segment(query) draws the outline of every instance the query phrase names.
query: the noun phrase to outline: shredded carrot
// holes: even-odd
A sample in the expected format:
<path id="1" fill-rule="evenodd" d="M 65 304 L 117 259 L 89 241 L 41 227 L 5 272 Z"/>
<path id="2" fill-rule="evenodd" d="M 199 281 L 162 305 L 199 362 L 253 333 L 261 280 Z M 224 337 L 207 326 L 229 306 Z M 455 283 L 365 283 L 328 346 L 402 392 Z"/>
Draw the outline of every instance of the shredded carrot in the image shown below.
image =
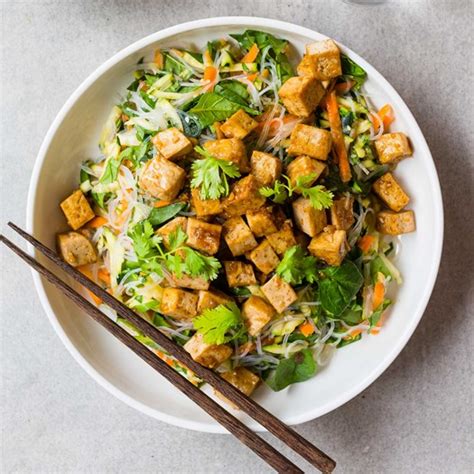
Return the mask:
<path id="1" fill-rule="evenodd" d="M 251 47 L 250 49 L 247 53 L 241 60 L 242 63 L 250 63 L 254 62 L 258 55 L 259 51 L 258 45 L 254 43 Z"/>
<path id="2" fill-rule="evenodd" d="M 93 277 L 92 272 L 89 265 L 82 265 L 75 268 L 85 276 L 91 280 L 93 280 Z"/>
<path id="3" fill-rule="evenodd" d="M 336 92 L 333 90 L 327 95 L 326 104 L 333 142 L 333 146 L 335 150 L 338 161 L 339 171 L 342 182 L 349 182 L 351 178 L 351 171 L 344 140 L 337 101 Z"/>
<path id="4" fill-rule="evenodd" d="M 360 249 L 361 249 L 363 253 L 367 253 L 370 249 L 372 246 L 375 239 L 372 235 L 367 234 L 360 238 L 357 244 Z"/>
<path id="5" fill-rule="evenodd" d="M 393 110 L 390 104 L 386 104 L 377 112 L 377 116 L 374 116 L 374 114 L 371 114 L 372 122 L 375 134 L 379 131 L 380 127 L 380 119 L 382 122 L 384 127 L 384 131 L 387 132 L 390 125 L 395 119 Z"/>
<path id="6" fill-rule="evenodd" d="M 381 328 L 384 322 L 384 316 L 382 316 L 372 329 L 371 328 L 370 334 L 375 335 L 379 334 Z"/>
<path id="7" fill-rule="evenodd" d="M 97 216 L 90 221 L 88 222 L 87 227 L 92 228 L 98 228 L 102 226 L 107 224 L 107 222 L 108 222 L 106 218 L 101 216 Z"/>
<path id="8" fill-rule="evenodd" d="M 215 130 L 217 140 L 218 139 L 224 139 L 225 137 L 225 136 L 221 129 L 221 125 L 220 122 L 214 122 L 213 126 Z"/>
<path id="9" fill-rule="evenodd" d="M 170 205 L 171 203 L 171 201 L 168 201 L 165 200 L 161 201 L 156 201 L 153 205 L 153 207 L 158 208 L 164 207 Z"/>
<path id="10" fill-rule="evenodd" d="M 108 286 L 110 286 L 110 282 L 111 282 L 110 278 L 110 274 L 108 270 L 101 268 L 98 272 L 98 278 L 104 283 Z"/>
<path id="11" fill-rule="evenodd" d="M 167 365 L 172 366 L 174 361 L 160 350 L 155 350 L 156 355 L 165 362 L 166 362 Z"/>
<path id="12" fill-rule="evenodd" d="M 255 73 L 249 74 L 247 74 L 247 79 L 252 82 L 258 77 L 258 73 L 256 71 Z"/>
<path id="13" fill-rule="evenodd" d="M 373 299 L 372 304 L 373 310 L 375 310 L 383 303 L 385 294 L 385 286 L 383 282 L 379 281 L 375 283 L 374 288 Z"/>
<path id="14" fill-rule="evenodd" d="M 204 73 L 203 78 L 204 80 L 209 82 L 206 87 L 206 90 L 213 90 L 218 73 L 218 69 L 213 66 L 208 66 L 204 69 Z"/>
<path id="15" fill-rule="evenodd" d="M 261 73 L 262 78 L 266 78 L 269 77 L 270 74 L 268 69 L 265 68 Z"/>
<path id="16" fill-rule="evenodd" d="M 341 94 L 345 94 L 346 93 L 352 88 L 355 83 L 353 80 L 348 79 L 348 80 L 342 83 L 339 83 L 335 85 L 334 89 L 335 89 L 337 93 Z"/>
<path id="17" fill-rule="evenodd" d="M 303 323 L 299 326 L 299 328 L 300 332 L 306 337 L 314 333 L 314 328 L 312 324 L 307 321 Z"/>
<path id="18" fill-rule="evenodd" d="M 162 50 L 157 49 L 155 52 L 154 58 L 154 62 L 157 66 L 159 69 L 163 69 L 163 55 L 161 51 Z"/>
<path id="19" fill-rule="evenodd" d="M 87 290 L 90 297 L 97 306 L 98 306 L 103 303 L 102 299 L 95 295 L 92 291 L 88 290 Z"/>

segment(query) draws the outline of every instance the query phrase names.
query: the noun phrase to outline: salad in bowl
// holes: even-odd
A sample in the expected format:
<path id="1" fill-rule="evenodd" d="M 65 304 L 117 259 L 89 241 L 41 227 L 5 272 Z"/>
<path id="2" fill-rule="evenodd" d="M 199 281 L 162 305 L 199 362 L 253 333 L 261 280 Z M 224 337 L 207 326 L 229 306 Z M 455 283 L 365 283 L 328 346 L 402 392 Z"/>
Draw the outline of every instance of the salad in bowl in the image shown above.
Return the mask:
<path id="1" fill-rule="evenodd" d="M 295 68 L 290 42 L 262 31 L 248 30 L 209 42 L 202 51 L 178 49 L 157 50 L 153 57 L 141 58 L 126 90 L 113 108 L 100 136 L 100 156 L 84 159 L 75 190 L 59 204 L 71 229 L 57 235 L 58 249 L 62 257 L 187 350 L 196 361 L 215 370 L 249 396 L 261 380 L 276 392 L 313 377 L 330 359 L 335 350 L 382 331 L 387 308 L 391 307 L 390 287 L 403 282 L 393 260 L 398 251 L 398 235 L 415 231 L 415 213 L 407 208 L 411 199 L 393 173 L 398 162 L 413 153 L 407 135 L 389 129 L 395 115 L 389 103 L 376 111 L 364 93 L 365 70 L 340 51 L 336 43 L 329 39 L 307 43 L 305 53 Z M 196 385 L 201 380 L 101 301 L 89 295 L 105 313 Z"/>

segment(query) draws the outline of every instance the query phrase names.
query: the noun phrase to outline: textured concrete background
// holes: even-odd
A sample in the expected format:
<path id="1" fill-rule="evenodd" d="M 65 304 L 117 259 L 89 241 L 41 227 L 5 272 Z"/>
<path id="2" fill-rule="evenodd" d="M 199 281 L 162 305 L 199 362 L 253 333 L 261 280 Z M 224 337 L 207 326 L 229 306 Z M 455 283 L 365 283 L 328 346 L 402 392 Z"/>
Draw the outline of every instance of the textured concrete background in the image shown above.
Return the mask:
<path id="1" fill-rule="evenodd" d="M 434 294 L 419 327 L 402 354 L 382 376 L 360 396 L 331 414 L 298 427 L 298 431 L 321 446 L 338 461 L 340 473 L 465 473 L 473 471 L 472 402 L 473 293 L 472 280 L 472 176 L 473 154 L 472 45 L 473 1 L 392 0 L 381 6 L 363 7 L 334 1 L 261 1 L 257 0 L 135 1 L 1 1 L 1 231 L 9 219 L 23 224 L 28 184 L 37 151 L 50 123 L 69 95 L 89 73 L 117 51 L 140 38 L 162 28 L 188 20 L 221 15 L 257 15 L 291 21 L 320 31 L 341 41 L 362 55 L 389 79 L 412 110 L 429 142 L 441 180 L 446 214 L 445 248 L 441 268 Z M 10 473 L 195 472 L 267 472 L 263 463 L 229 436 L 202 434 L 169 426 L 142 415 L 112 397 L 83 372 L 65 349 L 47 321 L 33 289 L 31 275 L 24 265 L 2 249 L 1 353 L 2 433 L 2 471 Z"/>

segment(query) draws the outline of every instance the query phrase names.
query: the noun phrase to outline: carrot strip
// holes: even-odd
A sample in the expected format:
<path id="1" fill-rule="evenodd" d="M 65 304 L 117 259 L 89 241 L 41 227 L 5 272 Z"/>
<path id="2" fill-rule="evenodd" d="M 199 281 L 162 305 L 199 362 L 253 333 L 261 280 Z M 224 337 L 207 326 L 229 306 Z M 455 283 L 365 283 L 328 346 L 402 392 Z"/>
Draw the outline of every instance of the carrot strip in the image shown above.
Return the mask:
<path id="1" fill-rule="evenodd" d="M 110 278 L 110 274 L 108 270 L 101 268 L 98 272 L 98 278 L 104 283 L 108 286 L 110 286 L 111 281 Z"/>
<path id="2" fill-rule="evenodd" d="M 351 178 L 351 171 L 344 141 L 344 135 L 343 135 L 335 89 L 327 95 L 326 102 L 329 122 L 333 141 L 333 145 L 338 161 L 339 171 L 342 182 L 349 182 Z"/>
<path id="3" fill-rule="evenodd" d="M 339 83 L 334 86 L 335 91 L 340 94 L 344 94 L 350 91 L 350 90 L 353 86 L 356 83 L 352 80 L 348 79 L 348 80 L 342 83 Z"/>
<path id="4" fill-rule="evenodd" d="M 314 333 L 314 328 L 312 324 L 307 321 L 304 323 L 302 323 L 299 327 L 300 332 L 306 337 Z"/>
<path id="5" fill-rule="evenodd" d="M 269 77 L 270 74 L 268 69 L 265 68 L 261 73 L 262 78 L 266 78 Z"/>
<path id="6" fill-rule="evenodd" d="M 218 69 L 213 66 L 207 66 L 204 70 L 204 72 L 203 79 L 209 83 L 205 86 L 206 90 L 213 90 L 218 73 Z"/>
<path id="7" fill-rule="evenodd" d="M 156 201 L 153 205 L 153 207 L 158 208 L 164 207 L 170 205 L 171 203 L 171 201 L 167 201 L 166 200 L 162 201 Z"/>
<path id="8" fill-rule="evenodd" d="M 375 310 L 383 303 L 385 295 L 385 287 L 384 283 L 380 282 L 376 282 L 374 288 L 373 299 L 372 304 L 373 310 Z"/>
<path id="9" fill-rule="evenodd" d="M 154 62 L 157 66 L 159 69 L 163 69 L 163 65 L 164 61 L 163 60 L 163 55 L 162 53 L 158 48 L 155 52 L 154 58 Z"/>
<path id="10" fill-rule="evenodd" d="M 386 104 L 377 112 L 377 116 L 374 117 L 374 114 L 371 114 L 373 128 L 375 133 L 379 132 L 380 126 L 380 119 L 382 122 L 384 127 L 384 131 L 388 131 L 389 126 L 393 122 L 395 118 L 393 110 L 390 104 Z"/>
<path id="11" fill-rule="evenodd" d="M 103 303 L 102 299 L 95 295 L 92 291 L 88 290 L 87 291 L 90 297 L 97 306 L 98 306 Z"/>
<path id="12" fill-rule="evenodd" d="M 258 73 L 256 72 L 257 73 L 247 74 L 247 79 L 252 82 L 255 81 L 258 76 Z"/>
<path id="13" fill-rule="evenodd" d="M 375 239 L 372 235 L 364 235 L 364 236 L 360 238 L 357 244 L 360 249 L 361 249 L 363 253 L 367 253 L 370 249 Z"/>
<path id="14" fill-rule="evenodd" d="M 258 55 L 259 51 L 259 50 L 258 46 L 254 43 L 251 47 L 250 49 L 247 53 L 241 60 L 242 63 L 250 63 L 254 62 Z"/>
<path id="15" fill-rule="evenodd" d="M 101 216 L 97 216 L 87 223 L 87 227 L 90 228 L 98 228 L 102 226 L 107 224 L 108 222 L 106 218 Z"/>

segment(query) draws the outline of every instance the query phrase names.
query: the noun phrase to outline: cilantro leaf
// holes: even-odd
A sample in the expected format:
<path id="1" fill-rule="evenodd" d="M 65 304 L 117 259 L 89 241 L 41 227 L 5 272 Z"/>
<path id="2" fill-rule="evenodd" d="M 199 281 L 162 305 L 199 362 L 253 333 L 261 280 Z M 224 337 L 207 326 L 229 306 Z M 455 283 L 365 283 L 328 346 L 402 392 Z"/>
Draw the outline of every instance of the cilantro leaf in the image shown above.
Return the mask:
<path id="1" fill-rule="evenodd" d="M 332 205 L 334 196 L 332 192 L 328 190 L 322 185 L 317 185 L 310 188 L 310 184 L 314 181 L 314 174 L 310 174 L 310 175 L 298 177 L 296 181 L 296 185 L 294 189 L 299 191 L 303 197 L 309 199 L 311 202 L 311 204 L 315 209 L 320 210 L 328 208 Z"/>
<path id="2" fill-rule="evenodd" d="M 300 246 L 296 245 L 287 250 L 286 251 L 283 258 L 276 269 L 276 273 L 284 280 L 288 283 L 294 285 L 302 284 L 305 279 L 310 283 L 315 283 L 318 279 L 318 272 L 316 264 L 316 257 L 305 255 L 305 251 Z"/>
<path id="3" fill-rule="evenodd" d="M 152 225 L 147 219 L 136 224 L 129 233 L 129 235 L 133 241 L 133 247 L 137 256 L 142 259 L 149 257 L 152 251 L 154 246 L 158 243 L 156 239 L 151 239 L 154 235 L 154 231 Z"/>
<path id="4" fill-rule="evenodd" d="M 282 182 L 278 180 L 274 183 L 273 188 L 266 186 L 260 188 L 259 191 L 261 195 L 272 200 L 274 202 L 278 204 L 283 204 L 288 198 L 291 194 L 292 191 L 289 188 L 289 187 Z"/>
<path id="5" fill-rule="evenodd" d="M 202 334 L 205 343 L 210 344 L 223 344 L 233 339 L 242 333 L 243 329 L 243 324 L 238 306 L 233 302 L 229 302 L 218 306 L 212 309 L 207 309 L 199 316 L 193 319 L 193 324 L 198 333 Z"/>
<path id="6" fill-rule="evenodd" d="M 191 188 L 200 188 L 200 194 L 202 199 L 218 199 L 229 194 L 229 185 L 226 177 L 234 178 L 240 177 L 240 173 L 236 164 L 232 162 L 215 158 L 208 151 L 198 146 L 194 150 L 205 157 L 194 161 L 191 167 L 192 173 Z"/>
<path id="7" fill-rule="evenodd" d="M 210 256 L 206 256 L 193 249 L 187 247 L 183 249 L 185 256 L 185 266 L 186 272 L 193 276 L 199 276 L 204 278 L 207 280 L 213 280 L 217 278 L 221 265 L 217 258 Z"/>

